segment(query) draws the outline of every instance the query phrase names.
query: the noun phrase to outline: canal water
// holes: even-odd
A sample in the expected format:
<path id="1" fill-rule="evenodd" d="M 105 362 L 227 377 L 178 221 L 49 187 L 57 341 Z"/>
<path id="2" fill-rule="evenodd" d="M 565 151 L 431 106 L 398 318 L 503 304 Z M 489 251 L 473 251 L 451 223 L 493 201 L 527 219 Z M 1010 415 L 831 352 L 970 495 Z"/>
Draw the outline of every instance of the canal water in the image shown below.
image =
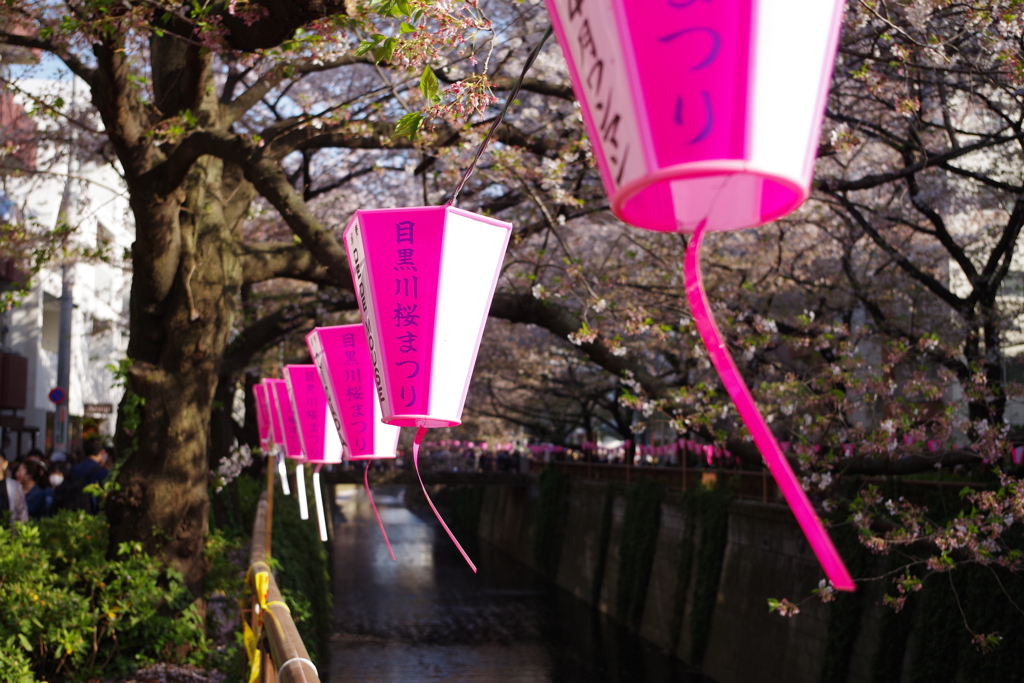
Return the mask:
<path id="1" fill-rule="evenodd" d="M 402 683 L 444 681 L 448 683 L 630 683 L 693 682 L 703 680 L 641 638 L 609 621 L 581 600 L 541 579 L 535 572 L 489 545 L 463 533 L 458 536 L 480 570 L 474 576 L 436 521 L 419 516 L 405 507 L 403 487 L 382 487 L 373 492 L 398 561 L 390 559 L 364 492 L 348 487 L 339 498 L 334 517 L 335 632 L 332 637 L 330 683 Z"/>

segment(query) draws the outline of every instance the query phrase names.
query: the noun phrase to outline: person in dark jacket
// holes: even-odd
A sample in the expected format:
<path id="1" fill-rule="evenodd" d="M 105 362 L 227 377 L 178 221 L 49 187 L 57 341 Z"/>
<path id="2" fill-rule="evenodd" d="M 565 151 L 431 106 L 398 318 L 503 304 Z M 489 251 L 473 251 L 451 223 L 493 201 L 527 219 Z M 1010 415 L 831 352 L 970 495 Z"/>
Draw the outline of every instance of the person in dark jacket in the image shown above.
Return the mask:
<path id="1" fill-rule="evenodd" d="M 78 490 L 91 484 L 101 484 L 109 474 L 104 465 L 106 458 L 106 451 L 99 439 L 92 438 L 85 441 L 83 448 L 84 458 L 70 469 L 65 479 L 65 485 L 73 482 Z M 97 514 L 99 507 L 99 500 L 95 497 L 91 497 L 88 511 L 92 514 Z"/>
<path id="2" fill-rule="evenodd" d="M 28 512 L 28 516 L 32 519 L 40 519 L 50 515 L 53 503 L 53 490 L 48 487 L 45 466 L 36 458 L 28 458 L 19 464 L 15 473 L 15 479 L 21 486 L 24 494 Z"/>

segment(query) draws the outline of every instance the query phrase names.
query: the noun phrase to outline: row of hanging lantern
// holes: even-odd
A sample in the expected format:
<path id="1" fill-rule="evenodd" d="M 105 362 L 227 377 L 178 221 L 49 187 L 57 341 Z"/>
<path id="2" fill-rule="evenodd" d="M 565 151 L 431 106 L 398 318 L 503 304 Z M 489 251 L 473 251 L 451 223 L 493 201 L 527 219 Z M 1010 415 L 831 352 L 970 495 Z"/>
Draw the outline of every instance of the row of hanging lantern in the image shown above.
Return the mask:
<path id="1" fill-rule="evenodd" d="M 757 226 L 792 212 L 807 198 L 843 7 L 842 0 L 670 0 L 653 4 L 615 0 L 546 0 L 613 212 L 625 222 L 651 230 L 693 232 L 685 262 L 686 289 L 696 325 L 727 390 L 835 589 L 852 591 L 854 583 L 734 365 L 712 317 L 700 277 L 699 250 L 703 233 Z M 419 450 L 428 429 L 459 425 L 470 379 L 511 230 L 510 224 L 448 206 L 357 211 L 343 234 L 363 325 L 315 329 L 307 339 L 335 426 L 351 459 L 393 457 L 399 427 L 414 427 L 413 464 L 419 477 Z M 294 456 L 288 423 L 266 419 L 268 436 Z M 420 476 L 421 487 L 438 519 L 474 571 L 475 567 L 435 509 Z M 274 380 L 268 380 L 268 399 L 280 395 Z M 305 414 L 296 408 L 293 423 L 302 424 Z M 539 51 L 539 44 L 527 61 L 527 70 Z M 310 454 L 302 441 L 296 455 Z M 492 123 L 492 133 L 506 111 Z"/>
<path id="2" fill-rule="evenodd" d="M 436 510 L 419 474 L 419 452 L 428 428 L 459 425 L 473 369 L 511 231 L 511 225 L 448 206 L 358 211 L 344 233 L 362 324 L 315 328 L 306 338 L 313 364 L 284 366 L 284 380 L 266 379 L 254 388 L 261 441 L 265 451 L 276 445 L 284 457 L 314 463 L 340 462 L 343 456 L 352 461 L 395 457 L 400 427 L 415 427 L 413 463 L 426 499 L 446 532 L 474 571 L 475 566 Z M 369 466 L 364 471 L 364 485 L 392 560 L 394 556 L 368 483 Z M 315 484 L 322 539 L 326 537 L 319 483 Z M 283 488 L 287 486 L 283 458 L 278 459 Z M 305 492 L 299 489 L 300 507 L 305 503 Z M 298 468 L 296 482 L 304 480 Z"/>

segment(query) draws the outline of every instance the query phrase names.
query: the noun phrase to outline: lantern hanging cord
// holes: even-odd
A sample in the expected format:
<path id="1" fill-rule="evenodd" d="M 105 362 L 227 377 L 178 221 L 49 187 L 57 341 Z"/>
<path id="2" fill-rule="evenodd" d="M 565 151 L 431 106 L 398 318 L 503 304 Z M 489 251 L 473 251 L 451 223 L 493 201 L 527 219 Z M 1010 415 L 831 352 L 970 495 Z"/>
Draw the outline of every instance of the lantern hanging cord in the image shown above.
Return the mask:
<path id="1" fill-rule="evenodd" d="M 707 216 L 697 225 L 686 251 L 684 265 L 685 290 L 695 324 L 711 360 L 736 408 L 785 499 L 834 588 L 841 591 L 855 591 L 855 584 L 804 490 L 757 406 L 730 353 L 714 319 L 703 284 L 700 263 L 701 244 L 708 224 L 709 209 Z"/>
<path id="2" fill-rule="evenodd" d="M 529 54 L 523 69 L 498 116 L 494 120 L 490 128 L 478 147 L 474 156 L 464 172 L 458 185 L 445 204 L 454 206 L 458 196 L 464 187 L 497 128 L 503 122 L 512 102 L 516 99 L 526 75 L 538 56 L 546 41 L 552 33 L 553 27 L 549 25 L 538 43 Z"/>
<path id="3" fill-rule="evenodd" d="M 419 427 L 415 435 L 412 448 L 413 462 L 415 470 L 425 498 L 440 524 L 471 569 L 476 574 L 477 568 L 441 516 L 431 499 L 423 481 L 419 467 L 419 454 L 422 443 L 427 433 L 427 428 Z"/>
<path id="4" fill-rule="evenodd" d="M 394 553 L 380 515 L 374 501 L 371 489 L 368 482 L 368 477 L 370 469 L 370 461 L 366 461 L 364 471 L 364 482 L 365 490 L 389 553 L 391 560 L 396 561 Z"/>

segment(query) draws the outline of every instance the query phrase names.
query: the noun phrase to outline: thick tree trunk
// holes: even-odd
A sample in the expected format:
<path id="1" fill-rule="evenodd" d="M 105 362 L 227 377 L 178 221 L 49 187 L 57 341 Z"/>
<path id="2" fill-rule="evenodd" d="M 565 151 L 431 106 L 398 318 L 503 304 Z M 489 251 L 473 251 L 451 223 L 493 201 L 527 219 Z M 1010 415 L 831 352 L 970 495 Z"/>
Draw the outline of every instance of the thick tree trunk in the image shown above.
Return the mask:
<path id="1" fill-rule="evenodd" d="M 141 418 L 137 432 L 118 429 L 118 452 L 126 455 L 118 480 L 122 488 L 110 498 L 107 509 L 111 525 L 111 552 L 123 541 L 142 541 L 150 552 L 163 555 L 184 576 L 187 584 L 198 596 L 207 568 L 204 553 L 209 506 L 208 489 L 208 445 L 211 411 L 225 347 L 233 326 L 243 271 L 235 249 L 237 227 L 253 192 L 235 168 L 226 170 L 222 161 L 206 156 L 193 169 L 180 194 L 182 199 L 179 215 L 181 249 L 171 289 L 162 301 L 152 298 L 145 270 L 135 267 L 129 357 L 134 361 L 128 378 L 128 394 L 120 407 L 120 426 L 130 425 L 135 417 Z M 135 216 L 140 225 L 155 217 L 143 207 L 135 206 Z M 137 241 L 133 254 L 136 263 L 152 258 L 152 254 L 142 254 Z M 144 400 L 134 417 L 132 393 Z"/>

